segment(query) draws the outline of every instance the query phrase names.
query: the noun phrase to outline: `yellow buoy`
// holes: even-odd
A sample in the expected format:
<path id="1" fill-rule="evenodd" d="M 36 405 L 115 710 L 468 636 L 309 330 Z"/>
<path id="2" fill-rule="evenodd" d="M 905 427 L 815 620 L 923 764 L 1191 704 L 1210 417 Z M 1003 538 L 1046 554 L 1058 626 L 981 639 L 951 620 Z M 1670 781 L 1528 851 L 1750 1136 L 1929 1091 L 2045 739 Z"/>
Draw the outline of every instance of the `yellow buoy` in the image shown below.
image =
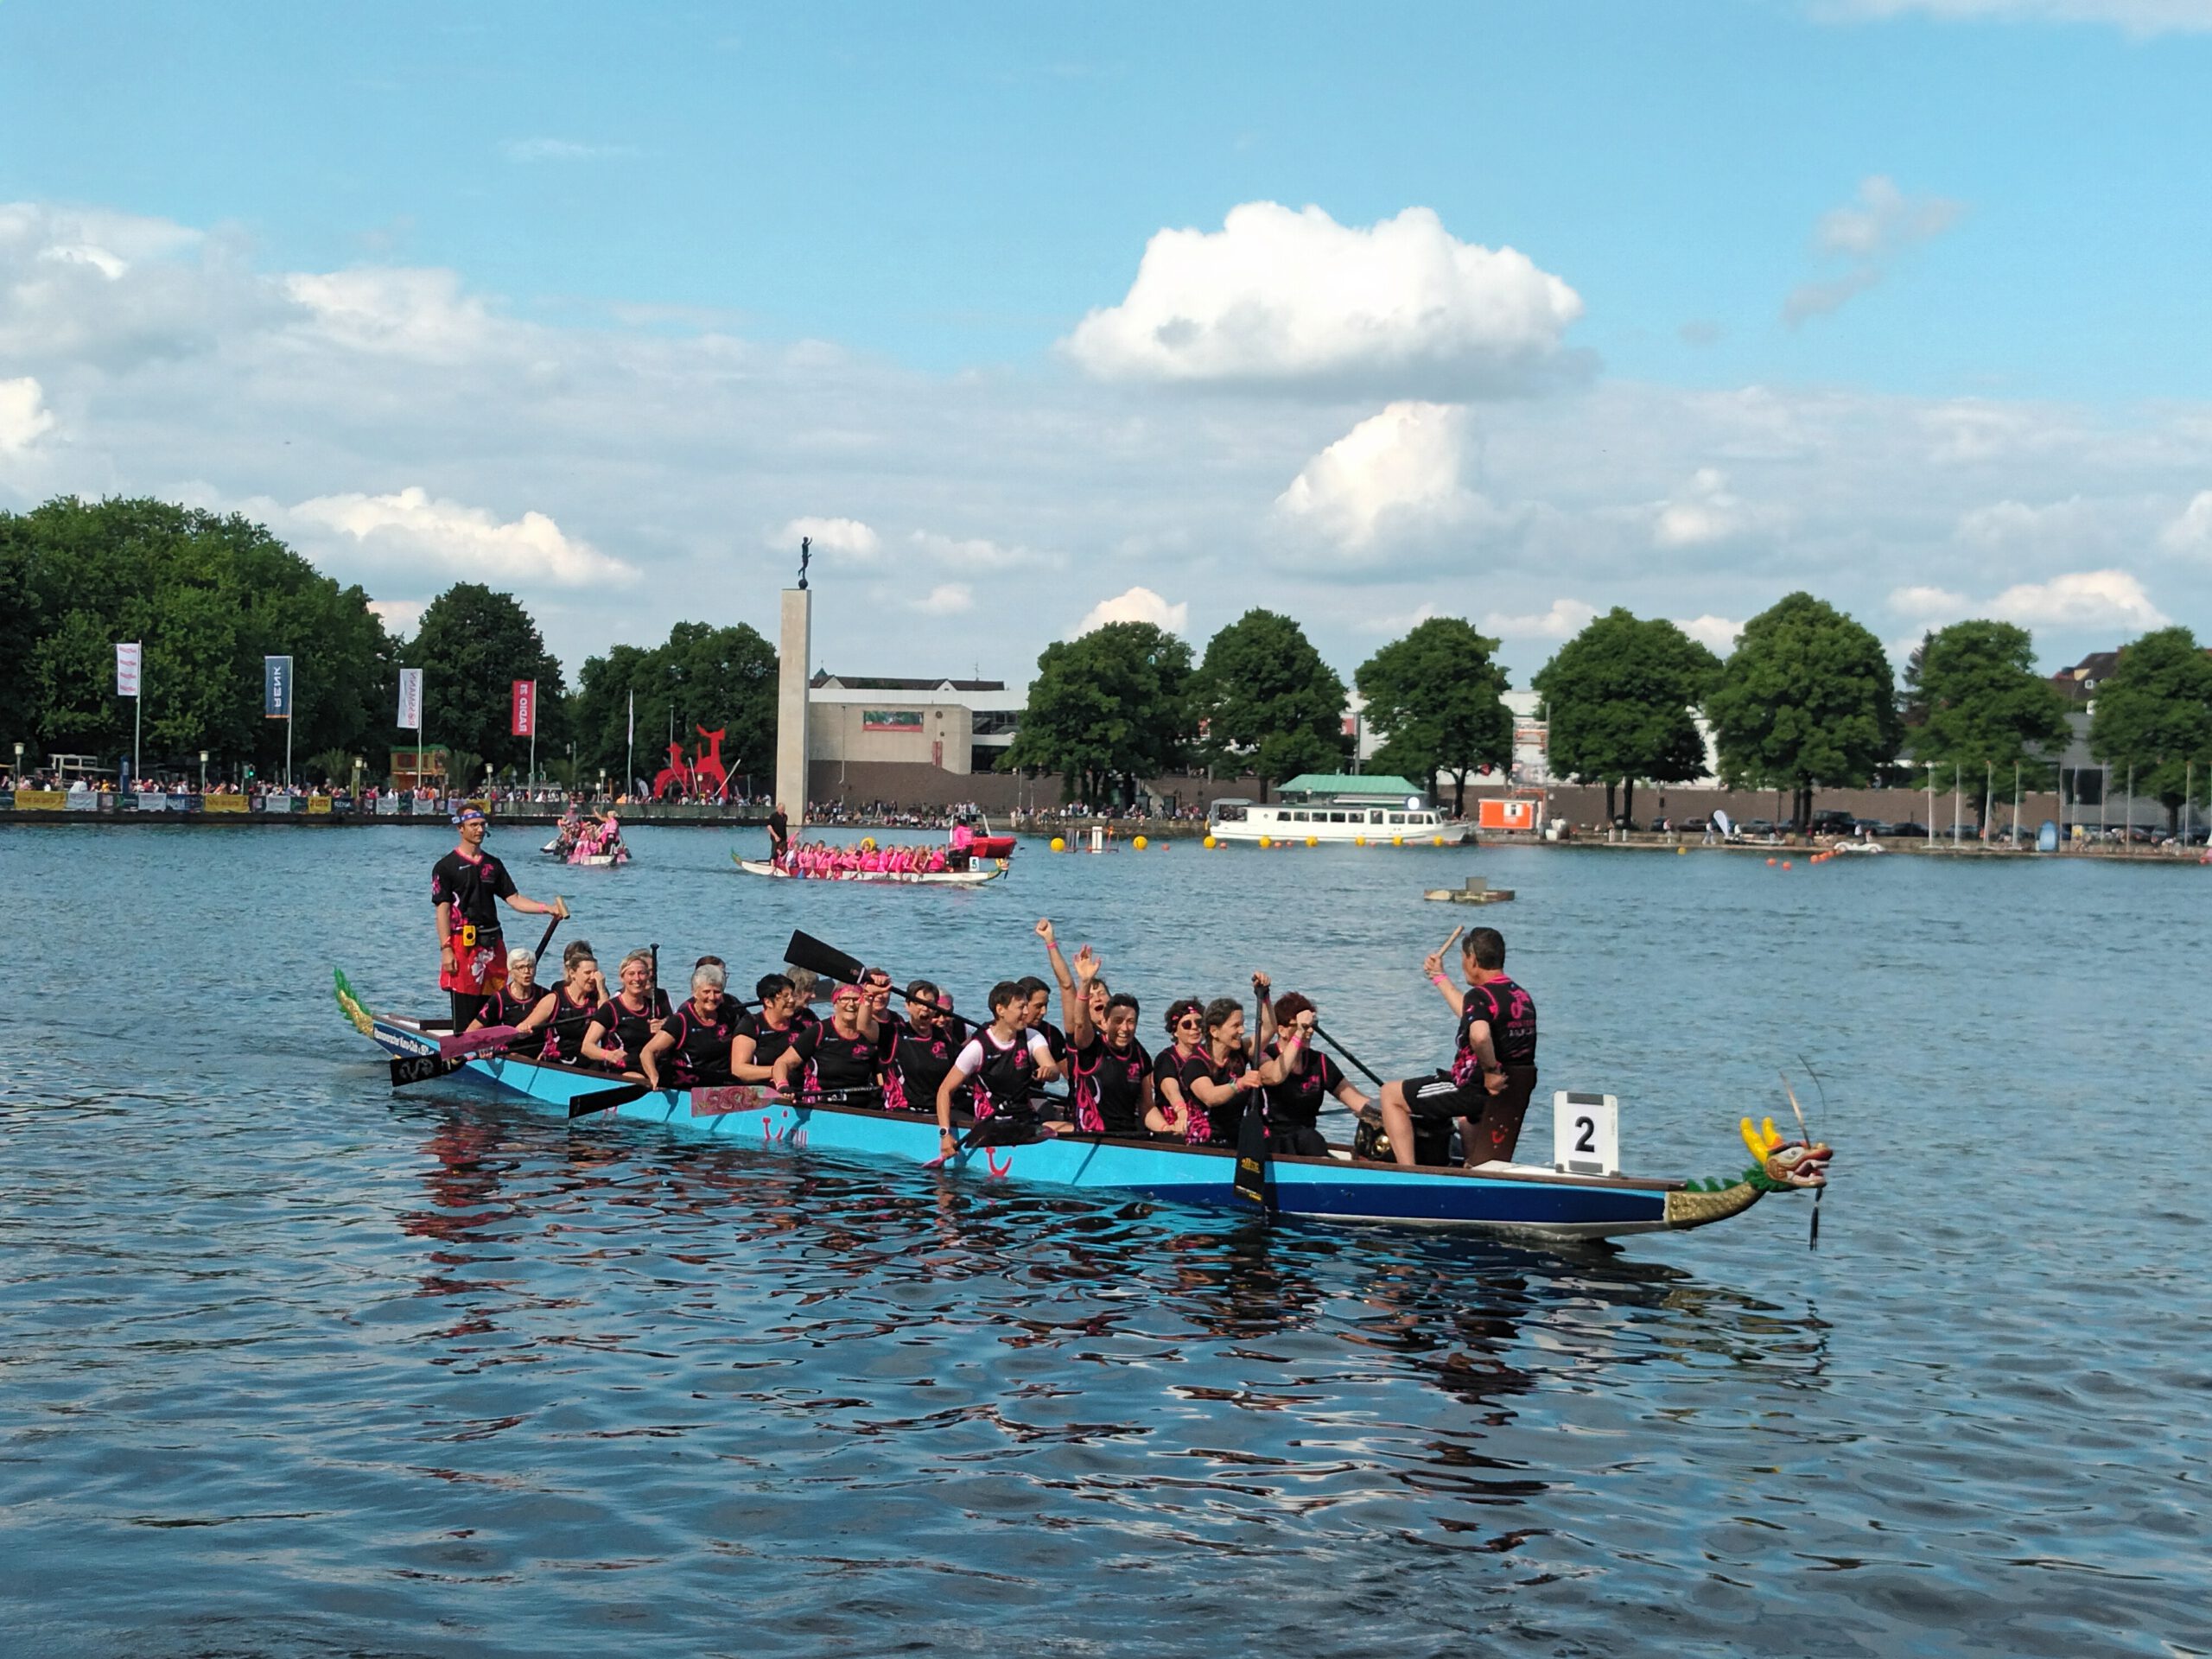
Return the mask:
<path id="1" fill-rule="evenodd" d="M 1394 835 L 1391 839 L 1391 844 L 1395 847 L 1402 847 L 1404 843 L 1402 835 Z"/>
<path id="2" fill-rule="evenodd" d="M 1258 845 L 1262 849 L 1269 848 L 1272 844 L 1272 838 L 1262 834 L 1258 839 Z"/>
<path id="3" fill-rule="evenodd" d="M 1065 850 L 1066 843 L 1064 837 L 1055 836 L 1051 840 L 1050 849 L 1056 854 Z"/>
<path id="4" fill-rule="evenodd" d="M 1444 844 L 1443 838 L 1440 836 L 1432 837 L 1432 844 L 1440 847 Z"/>
<path id="5" fill-rule="evenodd" d="M 1134 838 L 1132 844 L 1134 850 L 1144 850 L 1148 845 L 1147 838 L 1141 834 Z"/>
<path id="6" fill-rule="evenodd" d="M 1205 849 L 1214 849 L 1218 844 L 1216 837 L 1208 834 L 1203 840 L 1203 845 Z"/>
<path id="7" fill-rule="evenodd" d="M 1306 845 L 1309 848 L 1318 847 L 1318 838 L 1309 836 L 1306 840 Z"/>
<path id="8" fill-rule="evenodd" d="M 1679 856 L 1686 854 L 1687 849 L 1685 847 L 1678 846 L 1675 849 Z"/>
<path id="9" fill-rule="evenodd" d="M 1366 845 L 1366 840 L 1363 835 L 1355 836 L 1355 845 L 1363 847 Z"/>

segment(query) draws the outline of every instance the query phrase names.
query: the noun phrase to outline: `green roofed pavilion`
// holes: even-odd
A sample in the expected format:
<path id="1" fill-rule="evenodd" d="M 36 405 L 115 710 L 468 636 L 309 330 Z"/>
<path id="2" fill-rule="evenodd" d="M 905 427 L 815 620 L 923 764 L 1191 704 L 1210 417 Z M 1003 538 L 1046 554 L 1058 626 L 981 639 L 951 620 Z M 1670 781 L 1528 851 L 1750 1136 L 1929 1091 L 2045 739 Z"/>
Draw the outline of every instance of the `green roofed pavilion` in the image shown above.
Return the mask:
<path id="1" fill-rule="evenodd" d="M 1281 784 L 1277 792 L 1281 798 L 1326 798 L 1351 797 L 1403 799 L 1409 796 L 1426 796 L 1427 791 L 1401 776 L 1384 774 L 1300 774 Z"/>

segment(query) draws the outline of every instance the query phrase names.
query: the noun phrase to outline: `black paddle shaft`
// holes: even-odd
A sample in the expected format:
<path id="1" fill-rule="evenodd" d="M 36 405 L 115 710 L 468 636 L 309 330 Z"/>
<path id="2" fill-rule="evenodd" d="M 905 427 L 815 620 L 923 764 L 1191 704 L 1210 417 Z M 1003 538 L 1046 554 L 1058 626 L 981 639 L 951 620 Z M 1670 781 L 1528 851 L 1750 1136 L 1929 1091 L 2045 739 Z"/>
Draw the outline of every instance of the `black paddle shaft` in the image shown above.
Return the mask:
<path id="1" fill-rule="evenodd" d="M 1316 1035 L 1327 1042 L 1357 1069 L 1379 1089 L 1385 1087 L 1384 1080 L 1323 1028 L 1317 1019 L 1314 1027 Z"/>

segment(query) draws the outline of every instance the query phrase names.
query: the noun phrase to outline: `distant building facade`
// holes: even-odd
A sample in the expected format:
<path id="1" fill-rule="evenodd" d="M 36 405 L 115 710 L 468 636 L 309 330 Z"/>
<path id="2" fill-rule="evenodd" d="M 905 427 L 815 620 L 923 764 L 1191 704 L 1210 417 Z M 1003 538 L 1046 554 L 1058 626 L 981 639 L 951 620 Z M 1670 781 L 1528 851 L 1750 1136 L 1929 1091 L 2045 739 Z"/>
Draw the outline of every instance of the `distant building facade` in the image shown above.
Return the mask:
<path id="1" fill-rule="evenodd" d="M 916 763 L 958 775 L 992 772 L 1018 731 L 1027 689 L 990 680 L 839 675 L 821 670 L 810 681 L 809 757 L 810 766 Z"/>

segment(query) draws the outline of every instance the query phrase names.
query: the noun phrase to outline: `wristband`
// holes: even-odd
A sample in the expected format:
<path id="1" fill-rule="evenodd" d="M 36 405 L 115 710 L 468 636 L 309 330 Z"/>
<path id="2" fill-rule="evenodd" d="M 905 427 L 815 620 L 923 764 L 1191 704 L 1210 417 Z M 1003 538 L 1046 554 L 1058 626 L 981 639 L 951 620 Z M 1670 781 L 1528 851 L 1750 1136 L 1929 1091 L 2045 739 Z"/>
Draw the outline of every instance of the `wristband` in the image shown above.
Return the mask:
<path id="1" fill-rule="evenodd" d="M 1430 977 L 1433 982 L 1440 987 L 1446 989 L 1450 988 L 1451 982 L 1447 977 L 1441 971 L 1431 974 Z"/>

